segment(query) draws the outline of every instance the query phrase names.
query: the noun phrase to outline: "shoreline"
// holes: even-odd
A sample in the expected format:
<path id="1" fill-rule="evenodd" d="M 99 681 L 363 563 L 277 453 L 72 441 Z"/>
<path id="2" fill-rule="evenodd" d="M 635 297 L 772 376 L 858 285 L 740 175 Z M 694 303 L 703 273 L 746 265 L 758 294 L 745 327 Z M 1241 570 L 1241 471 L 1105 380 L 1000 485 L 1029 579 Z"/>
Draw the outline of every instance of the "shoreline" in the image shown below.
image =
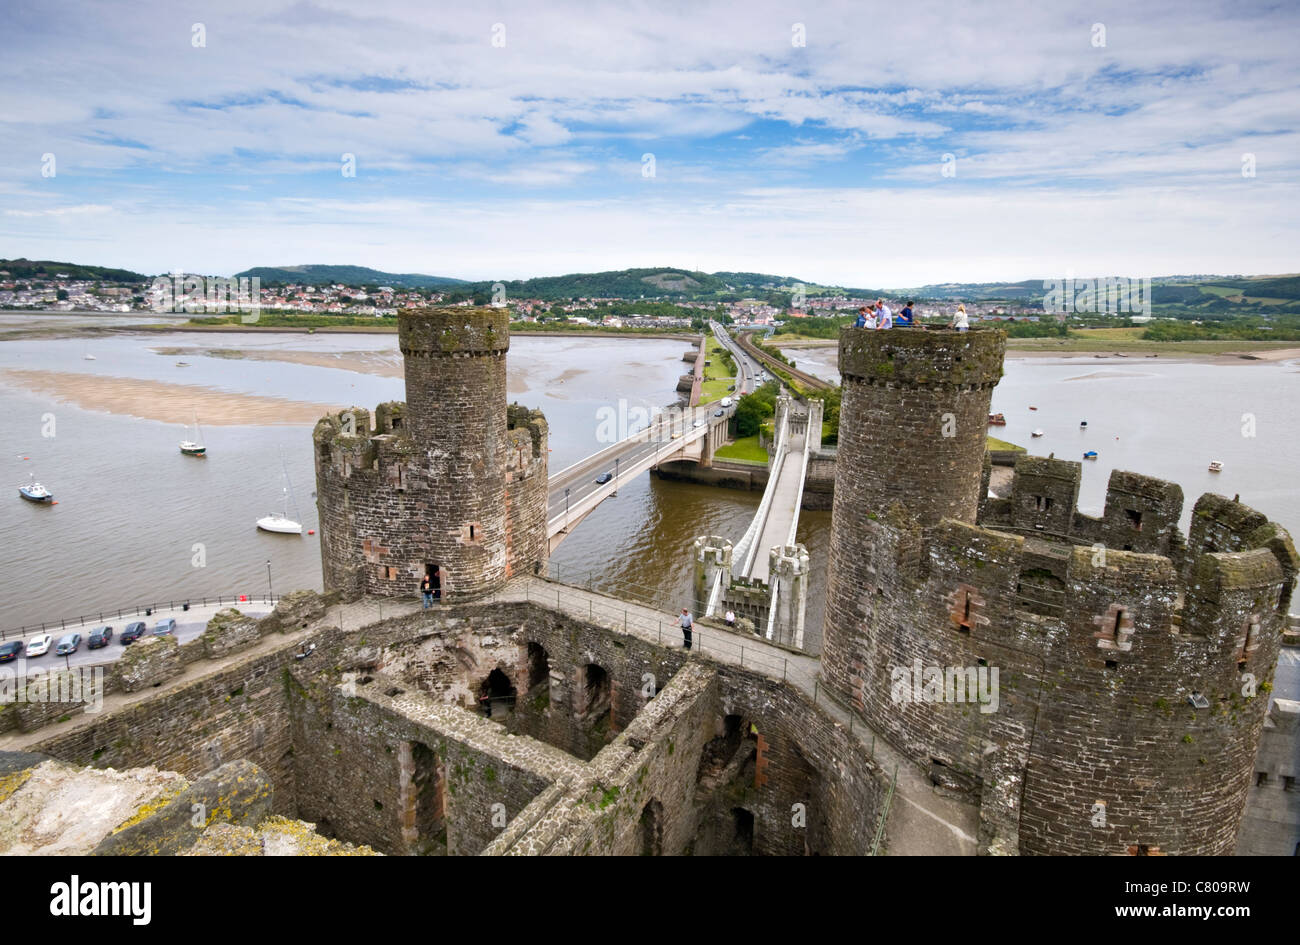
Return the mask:
<path id="1" fill-rule="evenodd" d="M 89 374 L 23 369 L 0 370 L 0 382 L 24 393 L 68 403 L 87 411 L 127 416 L 169 424 L 186 425 L 194 413 L 198 413 L 204 426 L 224 426 L 311 425 L 330 412 L 348 406 L 319 404 L 263 395 L 234 393 L 210 387 Z"/>
<path id="2" fill-rule="evenodd" d="M 245 333 L 322 334 L 398 334 L 397 327 L 367 325 L 302 327 L 223 324 L 218 326 L 142 324 L 129 326 L 86 326 L 83 330 L 87 333 Z M 633 339 L 675 340 L 698 343 L 700 334 L 661 332 L 625 332 L 614 330 L 532 331 L 511 329 L 510 337 L 525 337 Z M 78 329 L 70 329 L 68 334 L 76 334 Z"/>

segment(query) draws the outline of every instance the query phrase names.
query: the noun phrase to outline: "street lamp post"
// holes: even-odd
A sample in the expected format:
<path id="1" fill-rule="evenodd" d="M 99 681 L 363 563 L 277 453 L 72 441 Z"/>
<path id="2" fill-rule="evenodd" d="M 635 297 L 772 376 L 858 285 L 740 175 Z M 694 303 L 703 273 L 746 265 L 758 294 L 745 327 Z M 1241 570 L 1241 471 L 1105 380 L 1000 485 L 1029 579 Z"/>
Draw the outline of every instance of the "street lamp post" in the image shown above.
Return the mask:
<path id="1" fill-rule="evenodd" d="M 268 579 L 268 605 L 273 605 L 273 589 L 272 585 L 271 562 L 268 558 L 266 564 L 267 565 Z"/>
<path id="2" fill-rule="evenodd" d="M 565 506 L 566 510 L 564 531 L 567 533 L 569 528 L 569 505 L 570 487 L 565 487 L 564 493 L 565 497 Z"/>
<path id="3" fill-rule="evenodd" d="M 617 496 L 619 469 L 619 464 L 620 460 L 619 457 L 615 457 L 615 466 L 614 489 L 611 495 L 613 496 Z"/>

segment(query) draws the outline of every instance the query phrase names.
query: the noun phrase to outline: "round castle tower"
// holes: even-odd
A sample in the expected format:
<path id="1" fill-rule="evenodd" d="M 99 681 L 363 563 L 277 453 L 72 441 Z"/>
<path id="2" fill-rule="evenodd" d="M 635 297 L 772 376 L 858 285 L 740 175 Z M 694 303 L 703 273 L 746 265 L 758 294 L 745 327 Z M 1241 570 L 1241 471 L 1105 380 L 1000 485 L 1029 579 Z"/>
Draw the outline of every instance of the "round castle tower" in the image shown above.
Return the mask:
<path id="1" fill-rule="evenodd" d="M 1000 330 L 971 330 L 892 329 L 887 331 L 847 328 L 840 333 L 839 366 L 844 380 L 835 492 L 835 540 L 862 533 L 860 528 L 844 529 L 847 522 L 841 511 L 859 510 L 881 514 L 894 502 L 902 502 L 923 526 L 949 517 L 973 523 L 979 504 L 988 410 L 993 389 L 1001 378 L 1006 335 Z"/>
<path id="2" fill-rule="evenodd" d="M 827 603 L 823 627 L 823 667 L 829 685 L 856 700 L 863 689 L 865 667 L 872 660 L 867 626 L 874 612 L 876 595 L 891 590 L 899 575 L 879 536 L 879 523 L 893 519 L 892 506 L 902 504 L 910 525 L 932 525 L 946 517 L 974 523 L 979 506 L 991 389 L 1001 377 L 1006 335 L 1001 330 L 861 329 L 848 327 L 841 330 L 838 353 L 843 389 L 828 571 Z"/>
<path id="3" fill-rule="evenodd" d="M 443 597 L 462 600 L 492 592 L 503 585 L 507 575 L 507 510 L 505 487 L 507 468 L 507 400 L 506 355 L 509 346 L 508 315 L 504 309 L 408 309 L 399 313 L 399 347 L 404 357 L 408 433 L 416 448 L 424 453 L 431 487 L 422 519 L 427 528 L 428 565 L 439 569 Z"/>
<path id="4" fill-rule="evenodd" d="M 1187 542 L 1176 531 L 1182 503 L 1177 486 L 1122 471 L 1113 475 L 1102 517 L 1085 516 L 1076 508 L 1080 463 L 1029 457 L 1018 463 L 1011 498 L 981 502 L 987 411 L 1006 347 L 1003 331 L 843 330 L 839 344 L 843 385 L 822 668 L 825 679 L 881 737 L 929 772 L 932 782 L 978 805 L 981 848 L 1027 854 L 1229 854 L 1235 843 L 1268 701 L 1267 692 L 1300 559 L 1285 531 L 1238 502 L 1208 495 L 1198 502 Z"/>

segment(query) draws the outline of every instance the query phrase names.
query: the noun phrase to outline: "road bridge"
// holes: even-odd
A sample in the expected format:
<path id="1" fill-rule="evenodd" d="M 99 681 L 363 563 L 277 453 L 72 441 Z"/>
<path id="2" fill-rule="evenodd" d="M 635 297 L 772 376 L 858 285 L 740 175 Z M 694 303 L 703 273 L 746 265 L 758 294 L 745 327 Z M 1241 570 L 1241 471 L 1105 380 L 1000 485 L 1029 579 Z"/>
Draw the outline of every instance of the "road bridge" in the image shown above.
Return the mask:
<path id="1" fill-rule="evenodd" d="M 616 493 L 621 484 L 667 460 L 688 460 L 708 464 L 717 448 L 725 443 L 730 416 L 734 409 L 711 405 L 662 412 L 648 426 L 633 432 L 623 439 L 551 475 L 548 480 L 547 532 L 549 548 L 552 552 L 570 532 L 603 501 Z M 609 481 L 599 482 L 606 474 Z"/>

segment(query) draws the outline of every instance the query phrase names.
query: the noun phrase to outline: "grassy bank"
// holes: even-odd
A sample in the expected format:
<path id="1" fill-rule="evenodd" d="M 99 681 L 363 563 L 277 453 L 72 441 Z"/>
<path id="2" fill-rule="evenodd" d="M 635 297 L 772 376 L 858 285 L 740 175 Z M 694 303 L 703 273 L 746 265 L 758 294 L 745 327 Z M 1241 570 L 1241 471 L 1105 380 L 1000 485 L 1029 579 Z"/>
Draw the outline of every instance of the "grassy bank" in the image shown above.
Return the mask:
<path id="1" fill-rule="evenodd" d="M 732 459 L 762 463 L 768 463 L 768 452 L 759 445 L 759 437 L 755 435 L 742 438 L 716 450 L 715 457 L 722 459 Z"/>
<path id="2" fill-rule="evenodd" d="M 706 360 L 711 362 L 704 370 L 704 379 L 701 389 L 700 405 L 717 401 L 733 393 L 728 388 L 734 386 L 736 381 L 734 364 L 731 360 L 726 349 L 721 346 L 711 334 L 706 340 Z"/>

